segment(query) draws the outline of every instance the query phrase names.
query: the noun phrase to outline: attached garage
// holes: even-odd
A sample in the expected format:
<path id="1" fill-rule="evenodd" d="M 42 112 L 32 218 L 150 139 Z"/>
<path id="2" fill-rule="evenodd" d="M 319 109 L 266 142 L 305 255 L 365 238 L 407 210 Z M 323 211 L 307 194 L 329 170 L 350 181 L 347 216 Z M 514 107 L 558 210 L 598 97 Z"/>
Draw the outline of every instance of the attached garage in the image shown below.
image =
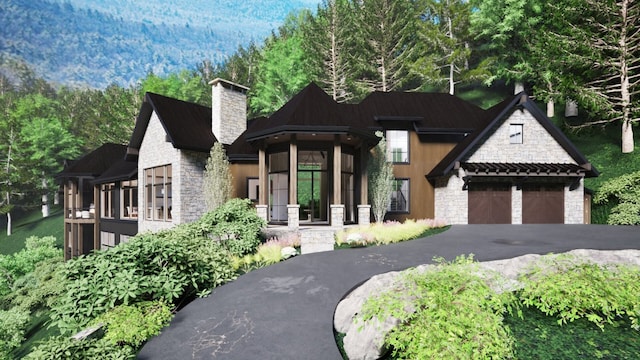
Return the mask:
<path id="1" fill-rule="evenodd" d="M 524 184 L 522 187 L 522 222 L 525 224 L 560 224 L 564 223 L 564 184 Z"/>
<path id="2" fill-rule="evenodd" d="M 512 221 L 511 208 L 511 184 L 505 183 L 470 183 L 468 190 L 468 224 L 510 224 Z"/>

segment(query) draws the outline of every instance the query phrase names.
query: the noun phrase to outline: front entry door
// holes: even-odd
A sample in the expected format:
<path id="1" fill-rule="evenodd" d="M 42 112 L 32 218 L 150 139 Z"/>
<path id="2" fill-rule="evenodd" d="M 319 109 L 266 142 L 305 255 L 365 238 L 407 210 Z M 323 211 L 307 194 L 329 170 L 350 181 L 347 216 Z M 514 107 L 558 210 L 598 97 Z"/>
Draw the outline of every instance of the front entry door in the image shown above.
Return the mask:
<path id="1" fill-rule="evenodd" d="M 327 161 L 327 151 L 299 151 L 298 158 L 299 162 L 298 167 L 297 191 L 298 203 L 300 206 L 300 222 L 327 221 L 328 217 L 328 184 Z"/>

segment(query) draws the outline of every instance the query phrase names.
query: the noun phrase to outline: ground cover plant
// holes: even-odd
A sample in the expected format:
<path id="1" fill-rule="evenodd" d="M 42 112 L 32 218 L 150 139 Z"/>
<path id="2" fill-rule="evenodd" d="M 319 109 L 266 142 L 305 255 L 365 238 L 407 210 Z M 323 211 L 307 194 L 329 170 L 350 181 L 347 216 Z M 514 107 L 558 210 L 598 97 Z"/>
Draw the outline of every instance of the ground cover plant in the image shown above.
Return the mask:
<path id="1" fill-rule="evenodd" d="M 367 300 L 358 321 L 367 321 L 375 317 L 381 319 L 390 316 L 400 319 L 401 324 L 390 332 L 385 339 L 392 359 L 423 358 L 465 359 L 472 358 L 535 358 L 540 359 L 577 358 L 638 358 L 640 351 L 638 319 L 640 315 L 640 267 L 622 264 L 599 265 L 566 255 L 543 256 L 519 280 L 520 285 L 516 290 L 499 292 L 506 283 L 494 274 L 481 271 L 471 257 L 460 257 L 449 264 L 438 259 L 435 266 L 424 272 L 409 271 L 403 277 L 398 287 Z"/>
<path id="2" fill-rule="evenodd" d="M 429 219 L 411 220 L 409 219 L 402 223 L 395 221 L 386 221 L 382 223 L 373 223 L 367 226 L 349 228 L 336 233 L 335 238 L 337 248 L 341 248 L 358 247 L 376 245 L 384 245 L 418 238 L 435 234 L 444 231 L 448 228 L 445 222 L 438 220 Z"/>

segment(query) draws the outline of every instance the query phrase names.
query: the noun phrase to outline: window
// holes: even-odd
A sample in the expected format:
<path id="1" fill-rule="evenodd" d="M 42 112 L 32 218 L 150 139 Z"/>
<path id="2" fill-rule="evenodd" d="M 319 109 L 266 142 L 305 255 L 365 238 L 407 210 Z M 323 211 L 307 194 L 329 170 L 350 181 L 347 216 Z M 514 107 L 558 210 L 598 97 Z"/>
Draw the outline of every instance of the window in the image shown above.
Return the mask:
<path id="1" fill-rule="evenodd" d="M 109 249 L 115 247 L 115 235 L 114 233 L 101 231 L 100 234 L 100 242 L 101 240 L 100 249 L 102 250 Z"/>
<path id="2" fill-rule="evenodd" d="M 247 178 L 247 197 L 251 200 L 255 202 L 259 201 L 258 200 L 259 194 L 259 179 L 257 178 Z"/>
<path id="3" fill-rule="evenodd" d="M 110 183 L 101 185 L 101 218 L 115 218 L 115 200 L 114 196 L 115 192 L 115 183 Z"/>
<path id="4" fill-rule="evenodd" d="M 408 131 L 404 130 L 389 130 L 386 132 L 387 152 L 387 157 L 388 161 L 395 163 L 409 163 L 409 136 Z"/>
<path id="5" fill-rule="evenodd" d="M 409 179 L 394 179 L 392 185 L 391 199 L 388 210 L 390 212 L 409 212 Z"/>
<path id="6" fill-rule="evenodd" d="M 172 175 L 172 169 L 171 165 L 162 166 L 148 169 L 145 169 L 145 203 L 146 207 L 145 220 L 166 221 L 171 221 L 172 217 L 172 189 L 171 185 Z"/>
<path id="7" fill-rule="evenodd" d="M 121 209 L 120 213 L 122 219 L 137 219 L 138 215 L 138 197 L 137 180 L 132 180 L 128 181 L 123 181 L 121 184 Z"/>
<path id="8" fill-rule="evenodd" d="M 510 124 L 509 131 L 509 140 L 510 144 L 522 144 L 523 142 L 523 124 Z"/>

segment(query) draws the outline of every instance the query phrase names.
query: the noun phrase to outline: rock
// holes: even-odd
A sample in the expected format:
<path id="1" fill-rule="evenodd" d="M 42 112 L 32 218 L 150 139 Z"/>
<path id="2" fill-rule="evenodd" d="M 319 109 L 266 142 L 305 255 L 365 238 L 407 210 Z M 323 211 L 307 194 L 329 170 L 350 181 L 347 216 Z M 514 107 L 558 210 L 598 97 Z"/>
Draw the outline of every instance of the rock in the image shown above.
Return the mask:
<path id="1" fill-rule="evenodd" d="M 334 316 L 334 326 L 336 331 L 344 334 L 344 350 L 350 360 L 361 360 L 378 359 L 385 355 L 384 336 L 400 322 L 396 319 L 391 317 L 382 322 L 375 319 L 366 323 L 357 319 L 366 300 L 374 294 L 380 294 L 387 291 L 402 291 L 398 279 L 402 272 L 391 272 L 374 276 L 346 296 L 337 306 Z M 530 266 L 542 256 L 530 254 L 515 258 L 479 263 L 480 275 L 490 279 L 489 283 L 493 290 L 499 292 L 516 290 L 521 286 L 518 279 Z M 600 265 L 623 263 L 640 266 L 640 250 L 603 251 L 582 249 L 568 252 L 577 257 Z M 422 265 L 415 268 L 417 272 L 427 271 L 433 265 Z M 414 311 L 409 307 L 406 311 Z M 411 299 L 407 299 L 408 306 Z"/>

